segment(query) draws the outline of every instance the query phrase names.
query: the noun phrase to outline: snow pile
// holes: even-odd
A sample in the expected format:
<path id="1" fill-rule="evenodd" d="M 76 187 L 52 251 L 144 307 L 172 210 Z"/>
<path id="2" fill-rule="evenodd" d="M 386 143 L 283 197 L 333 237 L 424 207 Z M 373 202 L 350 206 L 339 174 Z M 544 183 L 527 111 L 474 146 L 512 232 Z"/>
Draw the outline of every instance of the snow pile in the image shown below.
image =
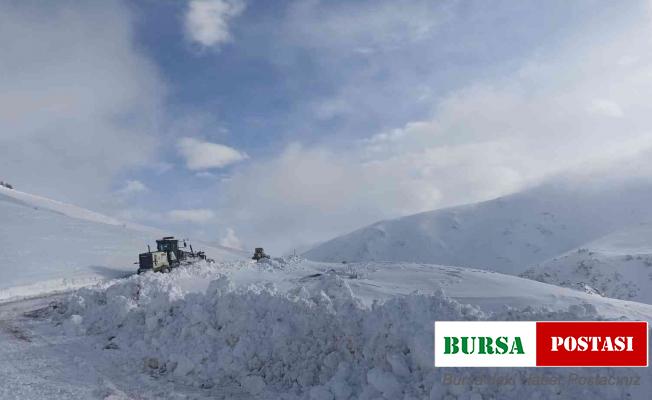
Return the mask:
<path id="1" fill-rule="evenodd" d="M 652 304 L 652 226 L 643 224 L 628 228 L 586 244 L 581 247 L 547 261 L 524 272 L 521 276 L 547 283 L 573 288 L 614 298 L 637 301 Z"/>
<path id="2" fill-rule="evenodd" d="M 227 276 L 219 275 L 207 284 L 206 292 L 186 292 L 176 283 L 180 277 L 175 275 L 193 272 L 176 271 L 171 274 L 147 274 L 122 280 L 108 287 L 79 290 L 63 304 L 55 318 L 69 334 L 85 334 L 95 336 L 106 351 L 122 352 L 125 364 L 156 377 L 202 388 L 209 392 L 213 388 L 235 388 L 242 394 L 256 398 L 315 399 L 432 399 L 447 398 L 471 399 L 482 398 L 556 398 L 562 389 L 567 397 L 617 398 L 634 397 L 626 386 L 584 386 L 573 389 L 552 385 L 533 388 L 526 385 L 489 385 L 483 384 L 441 385 L 443 374 L 456 372 L 468 374 L 468 370 L 433 369 L 433 321 L 498 319 L 507 320 L 567 320 L 600 319 L 591 305 L 576 305 L 562 312 L 539 308 L 509 309 L 498 314 L 488 314 L 471 305 L 464 305 L 448 297 L 441 291 L 426 295 L 418 293 L 397 297 L 365 307 L 354 295 L 347 281 L 332 273 L 326 273 L 315 278 L 310 285 L 299 285 L 288 291 L 280 291 L 272 283 L 236 288 Z M 525 380 L 526 369 L 512 369 L 519 381 Z M 592 373 L 614 374 L 609 369 L 591 369 Z M 477 369 L 472 374 L 493 373 L 497 370 Z"/>
<path id="3" fill-rule="evenodd" d="M 540 266 L 525 271 L 521 276 L 542 282 L 576 289 L 591 293 L 613 298 L 643 302 L 652 304 L 652 255 L 627 256 L 602 254 L 589 251 L 585 249 L 579 249 L 578 251 L 558 257 Z"/>
<path id="4" fill-rule="evenodd" d="M 264 258 L 260 260 L 256 263 L 258 269 L 269 271 L 275 271 L 290 270 L 296 268 L 304 259 L 298 256 L 292 255 L 280 257 L 270 258 Z"/>
<path id="5" fill-rule="evenodd" d="M 87 276 L 79 278 L 64 278 L 39 281 L 32 284 L 10 287 L 0 290 L 0 302 L 12 301 L 39 296 L 45 294 L 51 295 L 68 292 L 73 290 L 107 281 L 107 277 L 93 276 Z M 129 275 L 125 270 L 124 272 L 116 271 L 116 277 Z"/>

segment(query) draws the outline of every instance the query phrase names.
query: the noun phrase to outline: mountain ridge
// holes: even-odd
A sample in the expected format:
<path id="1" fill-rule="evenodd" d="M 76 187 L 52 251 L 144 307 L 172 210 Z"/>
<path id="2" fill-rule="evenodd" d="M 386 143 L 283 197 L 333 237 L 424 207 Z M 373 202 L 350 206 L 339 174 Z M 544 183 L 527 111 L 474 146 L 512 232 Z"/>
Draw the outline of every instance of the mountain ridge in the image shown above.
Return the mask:
<path id="1" fill-rule="evenodd" d="M 639 182 L 626 182 L 604 187 L 593 183 L 582 185 L 572 181 L 562 181 L 543 185 L 510 195 L 486 201 L 419 213 L 395 219 L 380 221 L 320 244 L 304 253 L 305 257 L 316 261 L 345 262 L 363 261 L 422 262 L 436 264 L 465 266 L 518 275 L 532 266 L 622 228 L 645 221 L 652 221 L 652 211 L 647 206 L 652 200 L 652 185 L 643 185 Z"/>

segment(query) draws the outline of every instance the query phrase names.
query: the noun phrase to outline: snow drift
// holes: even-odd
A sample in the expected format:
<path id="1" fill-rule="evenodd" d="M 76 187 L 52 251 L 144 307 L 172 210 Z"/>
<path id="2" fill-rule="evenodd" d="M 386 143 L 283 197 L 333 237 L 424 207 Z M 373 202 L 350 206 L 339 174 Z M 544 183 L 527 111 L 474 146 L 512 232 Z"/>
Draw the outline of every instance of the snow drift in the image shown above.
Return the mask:
<path id="1" fill-rule="evenodd" d="M 596 293 L 610 297 L 636 301 L 652 304 L 652 224 L 642 224 L 606 236 L 590 243 L 585 244 L 580 247 L 527 270 L 522 276 L 539 281 Z"/>
<path id="2" fill-rule="evenodd" d="M 563 393 L 565 398 L 639 398 L 650 389 L 650 374 L 647 370 L 609 369 L 564 369 L 563 373 L 621 375 L 628 372 L 643 375 L 642 386 L 568 386 L 550 385 L 534 387 L 523 384 L 530 369 L 509 369 L 517 385 L 489 385 L 479 384 L 445 385 L 441 384 L 444 372 L 475 376 L 498 374 L 501 369 L 433 369 L 433 320 L 595 320 L 603 318 L 590 303 L 573 305 L 565 309 L 540 307 L 505 308 L 498 313 L 488 313 L 473 305 L 463 304 L 449 297 L 442 290 L 398 296 L 365 306 L 355 294 L 348 280 L 334 272 L 323 274 L 305 284 L 295 281 L 296 285 L 288 290 L 280 290 L 273 282 L 235 286 L 230 278 L 207 268 L 203 270 L 177 271 L 167 275 L 149 274 L 128 278 L 106 287 L 79 290 L 58 308 L 54 319 L 69 334 L 94 336 L 98 341 L 98 351 L 120 352 L 124 366 L 159 379 L 171 380 L 202 389 L 207 396 L 274 399 L 408 399 L 553 398 Z M 214 275 L 204 291 L 186 291 L 178 284 L 194 274 L 196 278 Z M 563 372 L 555 369 L 546 369 L 540 375 L 551 375 Z M 243 264 L 223 266 L 231 270 L 248 268 Z"/>

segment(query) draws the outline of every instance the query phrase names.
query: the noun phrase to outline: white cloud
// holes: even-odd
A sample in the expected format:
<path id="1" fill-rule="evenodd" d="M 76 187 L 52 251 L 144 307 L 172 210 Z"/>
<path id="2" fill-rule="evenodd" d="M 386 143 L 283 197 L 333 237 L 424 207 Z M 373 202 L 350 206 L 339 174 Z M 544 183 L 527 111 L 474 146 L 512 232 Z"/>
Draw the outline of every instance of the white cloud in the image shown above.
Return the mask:
<path id="1" fill-rule="evenodd" d="M 566 171 L 587 171 L 606 164 L 615 164 L 652 148 L 652 105 L 648 100 L 652 95 L 652 25 L 636 24 L 616 32 L 580 35 L 552 54 L 533 57 L 513 73 L 501 78 L 467 85 L 439 99 L 430 118 L 412 121 L 396 129 L 382 132 L 347 147 L 326 142 L 311 146 L 292 145 L 275 158 L 255 161 L 238 170 L 220 190 L 226 196 L 219 219 L 236 228 L 245 241 L 256 238 L 274 251 L 286 249 L 293 245 L 321 240 L 381 219 L 463 203 L 474 202 L 509 193 Z M 624 65 L 618 61 L 626 54 L 640 54 L 636 62 Z"/>
<path id="2" fill-rule="evenodd" d="M 218 176 L 214 174 L 214 173 L 206 171 L 202 171 L 195 173 L 195 176 L 199 178 L 210 179 L 214 179 Z"/>
<path id="3" fill-rule="evenodd" d="M 277 253 L 292 246 L 314 242 L 340 232 L 357 228 L 374 220 L 403 213 L 435 207 L 442 196 L 434 185 L 417 176 L 408 176 L 414 172 L 395 168 L 392 164 L 374 163 L 364 164 L 355 152 L 318 147 L 305 147 L 295 144 L 290 146 L 279 156 L 270 160 L 260 160 L 237 171 L 229 181 L 223 183 L 219 190 L 223 203 L 217 219 L 237 228 L 240 237 L 248 243 L 257 242 Z"/>
<path id="4" fill-rule="evenodd" d="M 144 166 L 156 161 L 157 142 L 151 133 L 159 120 L 159 108 L 166 91 L 153 65 L 132 46 L 132 22 L 128 9 L 117 2 L 92 2 L 73 5 L 69 2 L 48 2 L 35 6 L 30 2 L 1 2 L 0 7 L 0 89 L 0 169 L 6 178 L 25 190 L 86 206 L 97 207 L 110 196 L 115 177 L 131 168 Z"/>
<path id="5" fill-rule="evenodd" d="M 186 137 L 179 140 L 178 145 L 178 150 L 185 159 L 187 168 L 194 170 L 201 170 L 213 168 L 221 168 L 234 163 L 245 160 L 249 157 L 246 154 L 225 145 L 208 142 Z"/>
<path id="6" fill-rule="evenodd" d="M 455 2 L 420 0 L 386 0 L 337 2 L 321 0 L 291 2 L 286 18 L 280 26 L 280 42 L 292 44 L 291 49 L 281 48 L 273 58 L 283 69 L 290 58 L 301 59 L 307 56 L 318 66 L 319 81 L 332 83 L 328 94 L 305 96 L 307 100 L 299 105 L 295 118 L 309 120 L 305 115 L 310 115 L 317 120 L 314 127 L 301 127 L 305 130 L 320 129 L 322 121 L 345 119 L 345 129 L 337 129 L 340 135 L 357 134 L 392 119 L 403 121 L 402 116 L 420 113 L 422 107 L 414 102 L 427 100 L 429 93 L 424 87 L 439 92 L 439 87 L 429 87 L 437 78 L 447 74 L 453 59 L 466 52 L 473 52 L 465 47 L 468 41 L 463 37 L 441 38 L 442 33 L 452 30 L 447 25 L 459 7 Z M 455 21 L 457 29 L 467 32 L 474 31 L 459 21 Z M 303 68 L 293 72 L 300 76 L 311 70 Z M 485 7 L 477 5 L 469 9 Z"/>
<path id="7" fill-rule="evenodd" d="M 243 245 L 241 241 L 237 236 L 233 228 L 227 228 L 225 236 L 220 240 L 220 245 L 223 246 L 240 250 L 243 249 Z"/>
<path id="8" fill-rule="evenodd" d="M 169 211 L 167 215 L 170 220 L 174 222 L 206 223 L 215 217 L 215 213 L 211 210 L 207 209 L 179 209 Z"/>
<path id="9" fill-rule="evenodd" d="M 618 118 L 623 117 L 624 113 L 620 106 L 616 103 L 612 101 L 604 99 L 595 99 L 589 104 L 588 111 L 592 113 L 601 114 L 609 117 Z"/>
<path id="10" fill-rule="evenodd" d="M 185 26 L 186 32 L 191 40 L 200 44 L 206 47 L 214 47 L 231 40 L 231 35 L 229 31 L 229 26 L 230 20 L 238 16 L 244 11 L 245 7 L 244 1 L 238 0 L 192 0 L 189 5 L 185 18 Z"/>
<path id="11" fill-rule="evenodd" d="M 128 180 L 122 188 L 117 191 L 118 194 L 122 196 L 129 196 L 146 192 L 150 189 L 146 185 L 141 182 L 137 180 Z"/>
<path id="12" fill-rule="evenodd" d="M 288 13 L 288 24 L 285 28 L 296 43 L 312 48 L 316 48 L 367 55 L 380 51 L 390 51 L 427 37 L 441 22 L 447 18 L 446 5 L 430 1 L 414 1 L 391 0 L 385 1 L 332 3 L 327 1 L 306 1 L 292 3 Z"/>

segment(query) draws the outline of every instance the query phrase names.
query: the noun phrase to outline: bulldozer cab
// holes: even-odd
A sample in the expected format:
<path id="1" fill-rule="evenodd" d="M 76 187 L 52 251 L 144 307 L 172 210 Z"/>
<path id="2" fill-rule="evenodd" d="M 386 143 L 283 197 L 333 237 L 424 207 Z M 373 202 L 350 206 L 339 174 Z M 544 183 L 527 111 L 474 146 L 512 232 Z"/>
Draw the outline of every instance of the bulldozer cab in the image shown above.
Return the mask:
<path id="1" fill-rule="evenodd" d="M 268 259 L 271 257 L 265 253 L 263 248 L 255 248 L 254 254 L 252 258 L 252 259 L 256 261 L 260 261 L 262 259 Z"/>
<path id="2" fill-rule="evenodd" d="M 163 237 L 165 238 L 156 241 L 157 245 L 157 250 L 167 253 L 169 262 L 171 266 L 176 266 L 181 261 L 186 259 L 184 251 L 179 249 L 179 240 L 172 237 Z"/>
<path id="3" fill-rule="evenodd" d="M 179 250 L 178 245 L 178 239 L 174 239 L 174 237 L 164 237 L 164 238 L 156 241 L 157 245 L 157 250 L 160 251 L 169 252 L 173 252 L 177 254 Z"/>

